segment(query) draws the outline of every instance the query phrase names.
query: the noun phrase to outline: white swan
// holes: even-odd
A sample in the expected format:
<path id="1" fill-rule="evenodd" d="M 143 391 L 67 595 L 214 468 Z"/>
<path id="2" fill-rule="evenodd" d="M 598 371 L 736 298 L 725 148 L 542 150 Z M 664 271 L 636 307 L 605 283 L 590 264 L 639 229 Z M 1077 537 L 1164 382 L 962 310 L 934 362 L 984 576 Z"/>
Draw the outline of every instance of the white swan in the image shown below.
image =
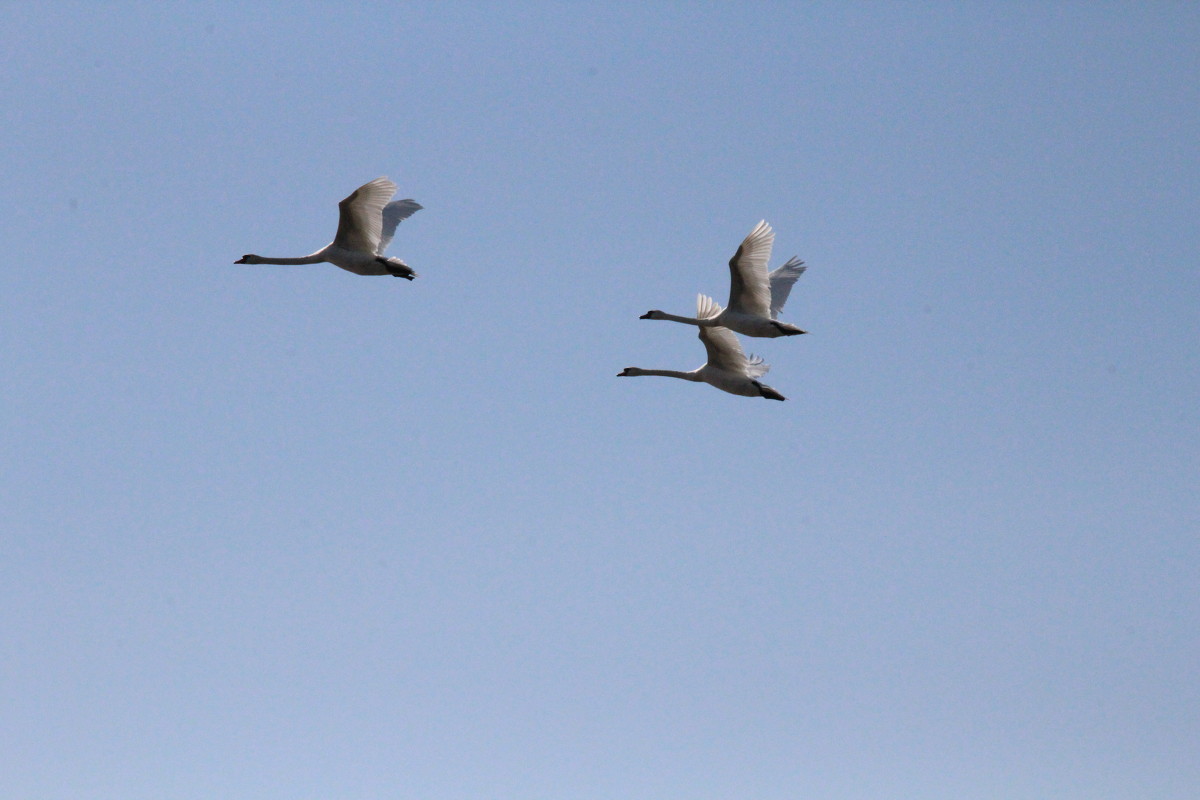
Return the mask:
<path id="1" fill-rule="evenodd" d="M 744 240 L 729 263 L 731 275 L 731 285 L 728 308 L 715 318 L 711 319 L 681 317 L 652 309 L 640 319 L 668 320 L 705 327 L 721 326 L 750 337 L 777 337 L 804 334 L 804 330 L 776 319 L 783 307 L 793 285 L 806 268 L 802 260 L 795 257 L 779 268 L 768 274 L 767 267 L 774 240 L 774 231 L 762 220 Z"/>
<path id="2" fill-rule="evenodd" d="M 388 203 L 398 187 L 387 178 L 381 177 L 361 186 L 339 204 L 339 225 L 333 242 L 315 253 L 300 258 L 269 258 L 248 253 L 234 263 L 244 264 L 300 265 L 327 262 L 358 275 L 391 275 L 411 280 L 418 275 L 399 258 L 389 258 L 382 255 L 391 240 L 399 223 L 423 207 L 411 199 Z"/>
<path id="3" fill-rule="evenodd" d="M 704 343 L 708 357 L 706 364 L 693 371 L 655 370 L 630 367 L 618 373 L 618 377 L 647 376 L 673 377 L 696 382 L 703 382 L 729 393 L 745 396 L 757 396 L 782 401 L 786 399 L 779 392 L 757 380 L 769 370 L 769 366 L 758 356 L 746 356 L 735 334 L 729 328 L 702 324 L 699 328 L 699 338 Z M 705 322 L 717 318 L 722 311 L 721 307 L 709 298 L 700 295 L 698 302 L 697 317 Z"/>

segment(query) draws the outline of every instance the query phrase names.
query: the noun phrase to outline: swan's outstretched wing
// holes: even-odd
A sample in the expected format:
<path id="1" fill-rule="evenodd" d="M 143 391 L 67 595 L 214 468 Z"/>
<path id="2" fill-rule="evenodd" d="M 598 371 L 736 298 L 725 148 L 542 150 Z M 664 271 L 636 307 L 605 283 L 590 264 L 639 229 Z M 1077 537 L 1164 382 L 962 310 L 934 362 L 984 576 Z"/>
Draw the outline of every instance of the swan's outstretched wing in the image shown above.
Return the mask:
<path id="1" fill-rule="evenodd" d="M 358 188 L 349 196 L 339 203 L 339 224 L 334 244 L 345 249 L 375 254 L 381 238 L 383 226 L 382 213 L 384 207 L 396 191 L 397 186 L 386 177 L 380 177 Z"/>
<path id="2" fill-rule="evenodd" d="M 729 329 L 719 326 L 699 327 L 699 338 L 705 345 L 708 357 L 708 365 L 737 375 L 748 375 L 748 361 L 735 334 Z"/>
<path id="3" fill-rule="evenodd" d="M 398 224 L 424 207 L 410 198 L 389 203 L 382 209 L 382 227 L 381 238 L 375 254 L 382 255 L 391 242 Z"/>
<path id="4" fill-rule="evenodd" d="M 772 319 L 777 318 L 788 298 L 792 287 L 798 278 L 807 268 L 803 261 L 796 257 L 792 257 L 789 261 L 769 274 L 769 281 L 771 300 L 770 314 Z"/>
<path id="5" fill-rule="evenodd" d="M 775 233 L 765 221 L 761 221 L 744 240 L 729 263 L 731 275 L 731 286 L 729 306 L 733 311 L 767 317 L 770 311 L 771 291 L 767 273 L 767 265 L 770 258 Z"/>

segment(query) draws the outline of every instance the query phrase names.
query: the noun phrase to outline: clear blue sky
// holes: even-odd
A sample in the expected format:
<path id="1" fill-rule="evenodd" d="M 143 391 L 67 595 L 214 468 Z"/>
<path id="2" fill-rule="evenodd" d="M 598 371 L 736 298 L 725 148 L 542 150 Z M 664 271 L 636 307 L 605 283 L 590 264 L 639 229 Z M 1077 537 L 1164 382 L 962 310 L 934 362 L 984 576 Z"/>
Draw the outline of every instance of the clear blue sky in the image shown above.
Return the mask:
<path id="1" fill-rule="evenodd" d="M 1190 3 L 605 4 L 4 4 L 0 77 L 4 141 L 0 347 L 0 795 L 28 800 L 603 799 L 1194 798 L 1200 772 L 1200 11 Z M 705 357 L 691 327 L 637 319 L 650 307 L 689 314 L 697 291 L 725 298 L 728 257 L 762 218 L 777 230 L 774 264 L 796 253 L 809 262 L 784 315 L 811 335 L 747 343 L 774 366 L 766 380 L 790 399 L 779 404 L 667 379 L 616 379 L 623 366 L 693 369 Z M 234 266 L 240 254 L 305 255 L 330 241 L 339 198 L 384 173 L 426 208 L 402 226 L 391 250 L 421 272 L 417 282 L 355 277 L 330 266 Z"/>

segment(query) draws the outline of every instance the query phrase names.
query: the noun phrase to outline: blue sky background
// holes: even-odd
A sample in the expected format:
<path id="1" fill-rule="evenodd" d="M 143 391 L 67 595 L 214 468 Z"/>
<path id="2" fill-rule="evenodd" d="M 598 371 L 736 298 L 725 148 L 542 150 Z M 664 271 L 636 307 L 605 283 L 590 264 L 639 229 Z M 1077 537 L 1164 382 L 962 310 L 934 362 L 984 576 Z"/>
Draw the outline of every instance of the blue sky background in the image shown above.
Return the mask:
<path id="1" fill-rule="evenodd" d="M 1188 3 L 604 4 L 4 4 L 0 79 L 4 122 L 0 513 L 0 795 L 33 799 L 294 798 L 1191 798 L 1200 782 L 1200 356 L 1200 9 Z M 783 315 L 810 336 L 749 342 L 787 403 L 737 397 L 684 381 L 614 378 L 624 366 L 693 369 L 705 359 L 692 327 L 637 319 L 650 307 L 690 314 L 697 291 L 726 297 L 728 256 L 761 218 L 776 227 L 775 265 L 795 253 L 810 263 Z M 330 266 L 234 266 L 240 254 L 305 255 L 331 240 L 340 198 L 383 173 L 427 208 L 403 225 L 391 249 L 422 274 L 416 282 L 356 277 Z"/>

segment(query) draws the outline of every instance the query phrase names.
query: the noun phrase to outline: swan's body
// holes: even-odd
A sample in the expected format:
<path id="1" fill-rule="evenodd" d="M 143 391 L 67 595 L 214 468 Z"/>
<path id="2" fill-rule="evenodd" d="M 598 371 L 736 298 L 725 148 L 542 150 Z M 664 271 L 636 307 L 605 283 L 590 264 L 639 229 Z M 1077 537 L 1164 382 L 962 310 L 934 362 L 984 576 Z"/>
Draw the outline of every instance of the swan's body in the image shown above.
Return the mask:
<path id="1" fill-rule="evenodd" d="M 400 222 L 423 207 L 411 199 L 388 202 L 396 192 L 397 186 L 385 177 L 380 177 L 360 187 L 339 203 L 339 225 L 333 242 L 315 253 L 297 258 L 273 258 L 247 254 L 234 263 L 244 264 L 300 265 L 327 262 L 358 275 L 391 275 L 411 280 L 418 275 L 400 259 L 384 257 L 383 252 L 390 243 Z"/>
<path id="2" fill-rule="evenodd" d="M 714 318 L 691 318 L 673 315 L 657 310 L 648 311 L 641 319 L 669 320 L 704 327 L 721 326 L 750 337 L 769 338 L 807 333 L 796 326 L 776 320 L 793 285 L 807 267 L 799 258 L 794 257 L 781 267 L 769 273 L 767 269 L 774 240 L 774 231 L 762 220 L 744 240 L 729 263 L 731 275 L 731 286 L 728 307 Z"/>
<path id="3" fill-rule="evenodd" d="M 705 383 L 732 394 L 765 398 L 783 401 L 785 397 L 757 379 L 768 372 L 769 366 L 761 358 L 754 356 L 747 357 L 733 332 L 723 326 L 703 325 L 699 327 L 699 338 L 704 343 L 708 357 L 706 364 L 692 371 L 656 370 L 632 367 L 624 369 L 618 376 L 664 376 Z M 706 320 L 714 318 L 722 312 L 721 307 L 709 298 L 701 296 L 698 300 L 698 318 Z"/>

